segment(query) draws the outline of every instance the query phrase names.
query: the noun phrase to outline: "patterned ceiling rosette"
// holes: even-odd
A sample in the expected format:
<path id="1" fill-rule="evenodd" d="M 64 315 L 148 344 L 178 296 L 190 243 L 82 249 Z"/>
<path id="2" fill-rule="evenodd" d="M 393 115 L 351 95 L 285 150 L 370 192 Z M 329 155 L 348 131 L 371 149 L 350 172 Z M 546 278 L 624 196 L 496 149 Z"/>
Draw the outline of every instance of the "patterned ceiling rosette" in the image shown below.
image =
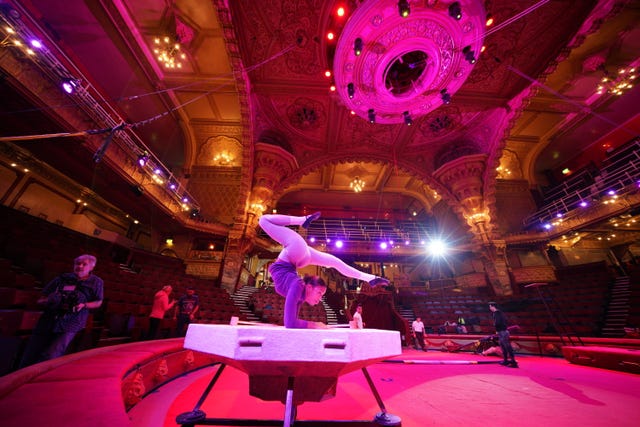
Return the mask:
<path id="1" fill-rule="evenodd" d="M 443 105 L 443 94 L 451 96 L 461 87 L 470 74 L 481 50 L 486 16 L 482 3 L 477 0 L 464 0 L 457 2 L 438 2 L 434 6 L 412 3 L 410 15 L 403 18 L 398 11 L 398 2 L 394 0 L 370 0 L 359 5 L 340 34 L 333 61 L 334 77 L 338 93 L 345 106 L 361 117 L 370 121 L 373 109 L 376 123 L 391 124 L 405 122 L 407 114 L 413 118 L 423 116 Z M 451 16 L 450 9 L 453 3 L 458 3 L 461 11 L 461 19 Z"/>

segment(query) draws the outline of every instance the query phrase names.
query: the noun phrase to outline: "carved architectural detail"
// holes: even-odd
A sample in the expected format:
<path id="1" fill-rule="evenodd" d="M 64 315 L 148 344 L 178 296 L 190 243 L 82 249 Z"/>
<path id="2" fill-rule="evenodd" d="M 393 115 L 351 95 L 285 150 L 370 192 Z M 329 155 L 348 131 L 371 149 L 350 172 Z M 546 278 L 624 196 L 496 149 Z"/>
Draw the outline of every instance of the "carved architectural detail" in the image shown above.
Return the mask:
<path id="1" fill-rule="evenodd" d="M 483 154 L 478 154 L 457 158 L 434 171 L 434 177 L 452 193 L 456 200 L 457 209 L 469 226 L 475 238 L 484 244 L 488 244 L 491 240 L 491 215 L 485 203 L 483 191 L 483 179 L 487 156 Z"/>

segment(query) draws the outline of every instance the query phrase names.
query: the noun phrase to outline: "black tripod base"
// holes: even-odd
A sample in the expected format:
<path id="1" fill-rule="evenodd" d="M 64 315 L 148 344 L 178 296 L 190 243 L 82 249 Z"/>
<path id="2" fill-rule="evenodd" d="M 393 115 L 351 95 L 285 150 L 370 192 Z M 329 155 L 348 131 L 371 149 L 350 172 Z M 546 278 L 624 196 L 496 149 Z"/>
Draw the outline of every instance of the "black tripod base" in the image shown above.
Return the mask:
<path id="1" fill-rule="evenodd" d="M 401 423 L 401 418 L 392 414 L 384 412 L 380 412 L 376 414 L 373 420 L 376 424 L 384 426 L 399 426 Z"/>
<path id="2" fill-rule="evenodd" d="M 192 425 L 200 422 L 206 419 L 206 412 L 199 410 L 192 410 L 194 411 L 186 412 L 182 413 L 177 416 L 176 419 L 177 424 L 184 425 Z"/>

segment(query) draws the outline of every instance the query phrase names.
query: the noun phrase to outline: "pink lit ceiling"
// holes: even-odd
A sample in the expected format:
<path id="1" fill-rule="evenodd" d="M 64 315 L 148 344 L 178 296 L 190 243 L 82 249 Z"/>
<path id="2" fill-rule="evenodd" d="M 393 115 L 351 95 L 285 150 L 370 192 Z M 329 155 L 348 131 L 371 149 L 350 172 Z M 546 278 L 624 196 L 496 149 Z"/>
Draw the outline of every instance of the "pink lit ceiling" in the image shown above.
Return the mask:
<path id="1" fill-rule="evenodd" d="M 279 208 L 303 206 L 340 210 L 344 205 L 374 211 L 382 208 L 410 211 L 419 205 L 427 212 L 438 200 L 439 185 L 432 175 L 442 164 L 466 154 L 487 154 L 488 164 L 485 180 L 492 187 L 497 177 L 528 180 L 532 187 L 546 184 L 543 172 L 570 164 L 576 169 L 587 160 L 604 156 L 597 146 L 616 146 L 638 133 L 638 87 L 623 96 L 593 95 L 604 68 L 614 71 L 640 59 L 640 5 L 634 1 L 586 0 L 547 1 L 519 0 L 460 1 L 462 17 L 459 21 L 448 13 L 453 0 L 410 0 L 411 13 L 405 18 L 399 17 L 397 0 L 269 0 L 120 0 L 93 2 L 70 0 L 64 2 L 3 0 L 2 6 L 20 5 L 21 12 L 44 31 L 66 58 L 128 123 L 144 123 L 135 131 L 153 153 L 177 175 L 186 174 L 199 162 L 197 154 L 205 142 L 195 136 L 203 131 L 240 140 L 243 147 L 261 141 L 286 147 L 296 159 L 298 168 L 279 188 Z M 169 29 L 182 34 L 186 59 L 181 69 L 166 70 L 158 64 L 153 53 L 153 38 Z M 46 120 L 2 120 L 2 127 L 11 133 L 39 132 L 38 126 L 69 128 L 53 110 L 43 110 Z M 32 148 L 60 168 L 69 168 L 77 155 L 50 145 L 34 143 Z M 348 184 L 357 175 L 368 183 L 357 202 Z M 27 100 L 40 107 L 37 93 L 16 101 L 2 100 L 5 109 L 16 107 Z M 91 182 L 90 165 L 77 166 L 76 178 Z M 482 26 L 487 14 L 494 16 L 494 30 Z M 5 96 L 22 96 L 21 89 L 3 88 Z M 497 167 L 509 164 L 510 176 L 498 176 Z M 362 54 L 354 56 L 355 39 L 363 39 Z M 476 63 L 467 62 L 464 50 L 469 45 Z M 451 96 L 450 103 L 443 104 L 442 89 Z M 354 83 L 354 98 L 349 98 L 348 83 Z M 204 206 L 202 213 L 215 212 L 215 206 Z M 341 18 L 336 12 L 341 5 L 347 11 Z M 411 118 L 412 126 L 405 125 L 405 111 Z M 368 119 L 371 108 L 375 114 L 375 124 Z"/>

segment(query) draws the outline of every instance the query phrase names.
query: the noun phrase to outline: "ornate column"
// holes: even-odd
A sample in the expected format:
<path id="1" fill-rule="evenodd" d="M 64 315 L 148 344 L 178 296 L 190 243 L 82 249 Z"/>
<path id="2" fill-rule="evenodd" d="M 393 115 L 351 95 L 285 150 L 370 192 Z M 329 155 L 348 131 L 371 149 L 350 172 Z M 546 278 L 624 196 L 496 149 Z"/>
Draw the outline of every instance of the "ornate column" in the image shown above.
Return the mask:
<path id="1" fill-rule="evenodd" d="M 484 191 L 484 182 L 487 154 L 473 154 L 460 157 L 448 162 L 435 171 L 433 176 L 450 191 L 455 198 L 453 208 L 465 221 L 469 227 L 475 241 L 481 249 L 480 253 L 487 275 L 497 295 L 507 295 L 512 293 L 506 254 L 506 246 L 504 241 L 498 240 L 494 234 L 491 213 L 486 201 Z"/>
<path id="2" fill-rule="evenodd" d="M 234 292 L 239 281 L 245 257 L 254 245 L 259 218 L 273 203 L 273 197 L 274 191 L 282 180 L 295 171 L 298 167 L 295 157 L 281 147 L 265 143 L 259 142 L 255 144 L 255 165 L 252 189 L 245 210 L 246 214 L 244 223 L 236 223 L 229 232 L 227 245 L 221 273 L 221 286 L 230 292 Z"/>

